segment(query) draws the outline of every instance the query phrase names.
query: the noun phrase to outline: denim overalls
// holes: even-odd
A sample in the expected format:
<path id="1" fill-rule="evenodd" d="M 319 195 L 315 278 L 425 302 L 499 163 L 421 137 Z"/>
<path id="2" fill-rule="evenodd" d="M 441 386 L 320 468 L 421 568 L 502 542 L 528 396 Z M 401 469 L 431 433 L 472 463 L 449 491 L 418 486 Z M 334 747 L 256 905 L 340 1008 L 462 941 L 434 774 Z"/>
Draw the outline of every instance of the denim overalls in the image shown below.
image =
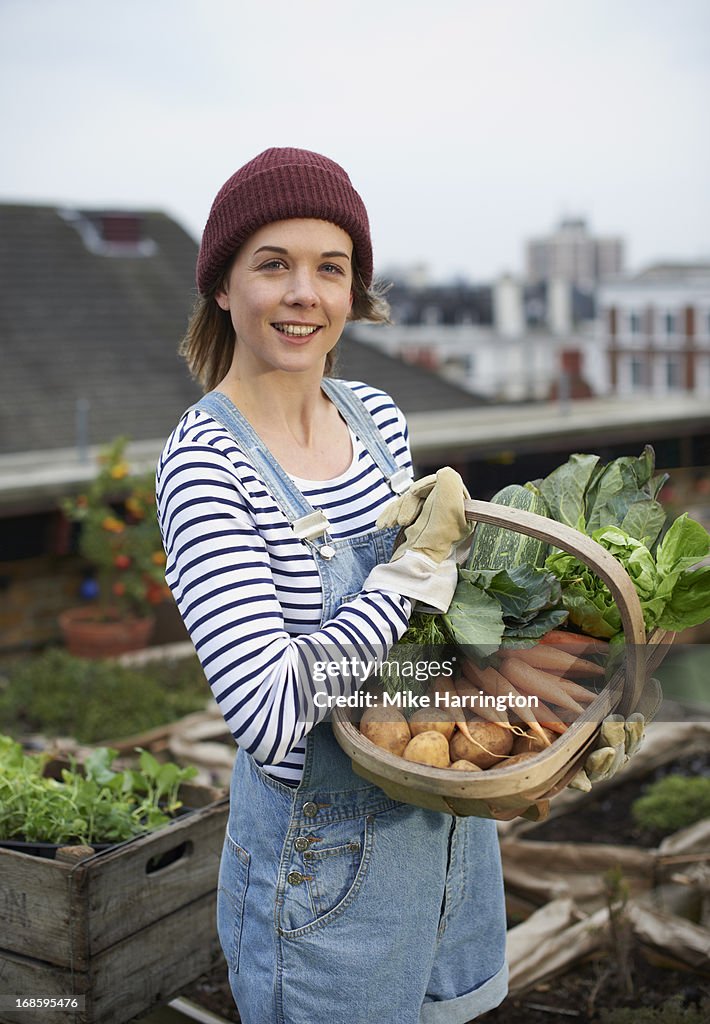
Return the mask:
<path id="1" fill-rule="evenodd" d="M 395 801 L 355 774 L 326 722 L 308 733 L 303 778 L 296 789 L 269 777 L 244 750 L 238 750 L 232 778 L 230 813 L 220 867 L 217 912 L 218 932 L 229 968 L 230 982 L 243 1024 L 463 1024 L 497 1005 L 506 996 L 505 919 L 502 878 L 495 821 L 475 818 L 455 818 Z M 322 625 L 335 614 L 344 597 L 358 592 L 374 564 L 389 560 L 395 531 L 375 530 L 362 537 L 313 544 L 323 591 Z M 307 530 L 319 517 L 225 395 L 213 391 L 197 403 L 230 430 L 291 522 Z M 403 488 L 397 465 L 365 407 L 346 385 L 325 378 L 322 386 L 396 491 Z"/>

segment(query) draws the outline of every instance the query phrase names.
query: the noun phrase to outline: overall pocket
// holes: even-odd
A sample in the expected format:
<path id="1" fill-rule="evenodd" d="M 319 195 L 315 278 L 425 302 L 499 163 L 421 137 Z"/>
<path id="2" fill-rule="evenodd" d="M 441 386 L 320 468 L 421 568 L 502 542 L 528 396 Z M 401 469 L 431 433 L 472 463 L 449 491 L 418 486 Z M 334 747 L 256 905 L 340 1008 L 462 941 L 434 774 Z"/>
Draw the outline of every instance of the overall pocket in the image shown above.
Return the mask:
<path id="1" fill-rule="evenodd" d="M 334 822 L 295 837 L 292 844 L 293 855 L 290 859 L 281 914 L 281 931 L 287 934 L 324 926 L 346 911 L 357 895 L 364 881 L 372 852 L 375 815 L 368 815 L 363 817 Z"/>
<path id="2" fill-rule="evenodd" d="M 239 960 L 244 904 L 249 873 L 250 855 L 235 842 L 227 832 L 222 852 L 219 871 L 217 901 L 217 930 L 221 946 L 230 971 L 237 973 L 239 969 Z"/>

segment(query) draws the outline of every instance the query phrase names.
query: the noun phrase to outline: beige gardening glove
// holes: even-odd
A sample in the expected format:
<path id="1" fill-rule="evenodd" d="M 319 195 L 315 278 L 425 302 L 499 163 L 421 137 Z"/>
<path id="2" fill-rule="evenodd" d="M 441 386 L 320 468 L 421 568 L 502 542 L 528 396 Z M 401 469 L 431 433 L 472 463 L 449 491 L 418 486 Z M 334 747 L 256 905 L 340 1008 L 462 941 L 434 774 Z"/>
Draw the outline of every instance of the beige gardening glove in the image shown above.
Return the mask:
<path id="1" fill-rule="evenodd" d="M 381 529 L 399 526 L 408 526 L 417 518 L 427 497 L 431 492 L 436 482 L 437 474 L 430 474 L 412 483 L 405 493 L 395 498 L 386 505 L 378 517 L 376 526 Z"/>
<path id="2" fill-rule="evenodd" d="M 620 714 L 612 714 L 603 720 L 596 748 L 587 757 L 583 766 L 577 773 L 569 784 L 570 788 L 588 792 L 592 789 L 592 784 L 610 779 L 624 766 L 639 749 L 644 739 L 646 724 L 652 720 L 656 713 L 662 699 L 662 691 L 657 679 L 649 679 L 636 710 L 626 720 Z"/>
<path id="3" fill-rule="evenodd" d="M 447 611 L 457 584 L 457 570 L 454 554 L 456 546 L 471 533 L 473 526 L 465 520 L 464 502 L 468 493 L 459 474 L 450 467 L 445 467 L 437 472 L 419 511 L 415 519 L 408 521 L 404 542 L 397 548 L 388 564 L 375 566 L 365 582 L 363 590 L 389 590 L 422 602 L 438 611 Z M 382 519 L 391 525 L 405 525 L 414 505 L 397 499 L 399 503 L 394 517 L 385 509 Z"/>

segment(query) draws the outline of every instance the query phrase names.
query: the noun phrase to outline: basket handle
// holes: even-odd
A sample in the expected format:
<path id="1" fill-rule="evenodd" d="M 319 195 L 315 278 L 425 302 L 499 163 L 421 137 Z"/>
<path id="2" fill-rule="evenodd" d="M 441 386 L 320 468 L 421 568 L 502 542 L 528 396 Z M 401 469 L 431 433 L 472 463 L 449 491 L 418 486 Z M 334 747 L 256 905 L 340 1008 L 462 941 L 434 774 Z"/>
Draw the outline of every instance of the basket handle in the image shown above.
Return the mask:
<path id="1" fill-rule="evenodd" d="M 591 538 L 567 525 L 531 512 L 477 499 L 471 499 L 464 502 L 466 518 L 469 522 L 480 522 L 504 528 L 547 542 L 577 557 L 593 570 L 608 587 L 619 609 L 626 641 L 624 686 L 618 710 L 626 718 L 638 703 L 644 688 L 647 669 L 645 653 L 646 634 L 640 602 L 633 583 L 620 563 L 605 549 Z"/>

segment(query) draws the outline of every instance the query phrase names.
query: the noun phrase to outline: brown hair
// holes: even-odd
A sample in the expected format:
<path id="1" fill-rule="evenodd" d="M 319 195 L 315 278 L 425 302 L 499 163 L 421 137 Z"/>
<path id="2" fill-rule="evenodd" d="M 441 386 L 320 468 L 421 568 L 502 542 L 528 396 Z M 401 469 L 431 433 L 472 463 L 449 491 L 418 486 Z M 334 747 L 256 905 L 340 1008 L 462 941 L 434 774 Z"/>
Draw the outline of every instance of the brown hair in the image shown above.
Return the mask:
<path id="1" fill-rule="evenodd" d="M 233 259 L 225 269 L 218 282 L 207 296 L 198 296 L 189 320 L 186 333 L 180 344 L 179 352 L 185 359 L 191 374 L 202 386 L 205 392 L 212 391 L 226 375 L 231 365 L 234 353 L 235 335 L 229 311 L 222 310 L 217 303 L 215 296 L 217 291 L 224 286 L 226 277 L 232 265 Z M 388 288 L 376 282 L 369 288 L 365 286 L 353 254 L 353 302 L 348 321 L 367 321 L 377 323 L 390 323 L 390 308 L 385 296 Z M 325 376 L 332 375 L 336 360 L 337 346 L 326 355 Z"/>

